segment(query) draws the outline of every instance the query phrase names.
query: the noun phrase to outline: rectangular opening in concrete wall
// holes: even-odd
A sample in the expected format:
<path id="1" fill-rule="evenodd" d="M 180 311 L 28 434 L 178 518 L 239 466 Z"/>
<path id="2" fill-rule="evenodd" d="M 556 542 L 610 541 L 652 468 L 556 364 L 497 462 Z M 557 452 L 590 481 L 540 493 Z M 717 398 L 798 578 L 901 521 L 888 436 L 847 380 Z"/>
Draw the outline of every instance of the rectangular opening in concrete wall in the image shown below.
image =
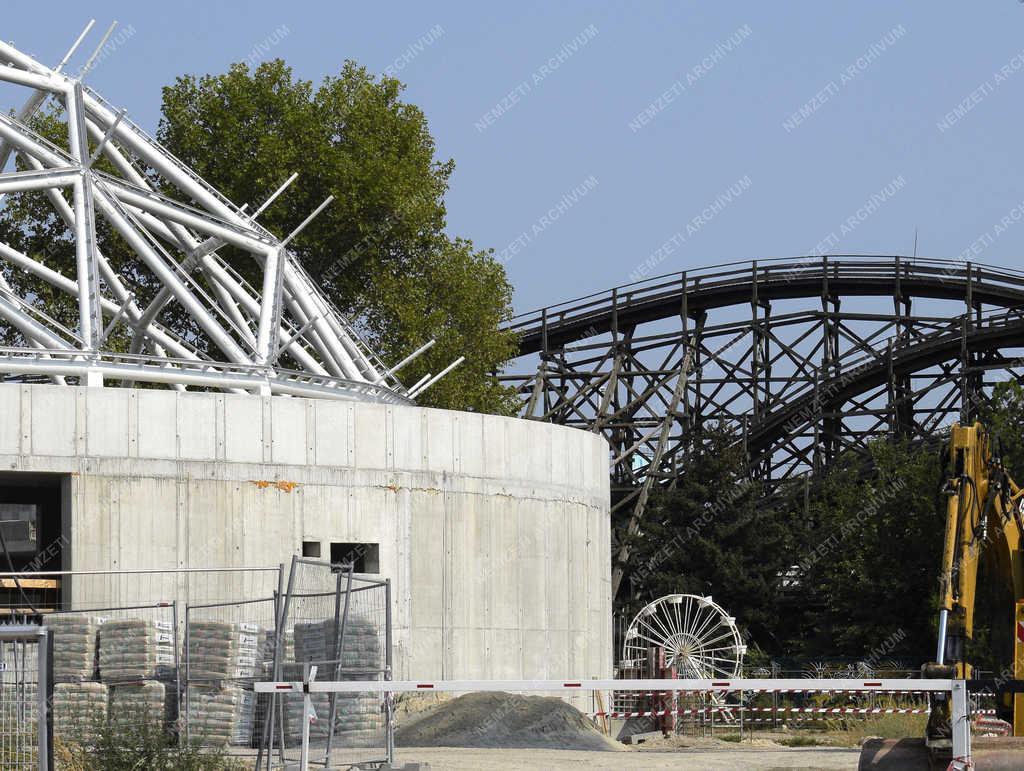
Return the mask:
<path id="1" fill-rule="evenodd" d="M 0 572 L 20 574 L 0 578 L 0 619 L 16 614 L 31 606 L 40 611 L 57 609 L 60 605 L 63 587 L 60 576 L 37 576 L 19 575 L 27 573 L 60 571 L 69 560 L 70 541 L 68 535 L 70 531 L 70 479 L 69 475 L 13 472 L 0 472 Z"/>
<path id="2" fill-rule="evenodd" d="M 308 558 L 321 558 L 321 544 L 317 541 L 303 541 L 302 548 L 302 556 Z"/>
<path id="3" fill-rule="evenodd" d="M 355 573 L 379 573 L 379 544 L 373 543 L 354 543 L 332 542 L 330 548 L 330 560 L 332 564 L 337 566 L 351 564 Z"/>

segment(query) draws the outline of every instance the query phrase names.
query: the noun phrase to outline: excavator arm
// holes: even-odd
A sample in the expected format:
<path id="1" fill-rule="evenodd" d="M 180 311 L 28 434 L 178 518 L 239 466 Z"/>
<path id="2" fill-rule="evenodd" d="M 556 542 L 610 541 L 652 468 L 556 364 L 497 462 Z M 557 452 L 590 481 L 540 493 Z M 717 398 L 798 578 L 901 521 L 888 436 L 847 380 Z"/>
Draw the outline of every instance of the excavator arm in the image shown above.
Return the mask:
<path id="1" fill-rule="evenodd" d="M 974 635 L 974 612 L 979 562 L 986 559 L 1013 594 L 1015 617 L 1013 679 L 1024 679 L 1024 555 L 1021 550 L 1024 531 L 1022 516 L 1024 492 L 1007 474 L 998 455 L 992 452 L 990 437 L 979 422 L 969 426 L 952 425 L 949 447 L 949 465 L 943 491 L 947 495 L 944 549 L 940 577 L 939 628 L 936 662 L 939 667 L 952 668 L 955 678 L 971 678 L 971 668 L 966 659 L 965 645 Z M 1014 694 L 1012 703 L 1014 735 L 1024 735 L 1024 694 Z"/>

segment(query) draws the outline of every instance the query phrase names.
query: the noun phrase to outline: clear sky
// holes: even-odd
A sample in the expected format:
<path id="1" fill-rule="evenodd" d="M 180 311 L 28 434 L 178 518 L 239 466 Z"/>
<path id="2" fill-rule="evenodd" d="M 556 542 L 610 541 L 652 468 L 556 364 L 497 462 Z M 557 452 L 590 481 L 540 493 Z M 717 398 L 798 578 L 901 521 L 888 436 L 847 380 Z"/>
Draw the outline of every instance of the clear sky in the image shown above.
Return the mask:
<path id="1" fill-rule="evenodd" d="M 181 0 L 159 3 L 121 0 L 5 4 L 2 37 L 54 65 L 90 18 L 97 18 L 93 44 L 112 19 L 121 22 L 118 44 L 87 81 L 147 129 L 156 127 L 162 87 L 180 73 L 222 72 L 233 60 L 281 56 L 303 77 L 318 80 L 350 57 L 378 74 L 390 70 L 408 85 L 406 98 L 425 109 L 441 158 L 455 158 L 456 170 L 448 200 L 450 230 L 500 254 L 516 287 L 515 306 L 520 312 L 626 282 L 644 272 L 663 273 L 736 260 L 821 253 L 911 254 L 917 226 L 919 255 L 987 262 L 1017 267 L 1024 252 L 1024 187 L 1021 183 L 1024 98 L 1024 4 L 1016 0 L 977 2 L 523 2 L 374 3 Z"/>

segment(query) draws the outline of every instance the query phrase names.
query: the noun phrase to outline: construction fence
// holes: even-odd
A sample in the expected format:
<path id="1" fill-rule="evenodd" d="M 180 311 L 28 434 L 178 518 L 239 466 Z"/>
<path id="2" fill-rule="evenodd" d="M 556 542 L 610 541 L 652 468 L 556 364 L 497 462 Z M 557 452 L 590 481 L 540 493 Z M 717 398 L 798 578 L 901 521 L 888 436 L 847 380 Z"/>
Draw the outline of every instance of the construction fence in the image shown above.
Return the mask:
<path id="1" fill-rule="evenodd" d="M 153 742 L 254 758 L 257 767 L 278 768 L 297 759 L 303 727 L 302 701 L 254 692 L 254 682 L 272 679 L 275 673 L 306 674 L 313 665 L 327 677 L 390 679 L 390 582 L 354 574 L 349 567 L 296 558 L 290 567 L 262 569 L 61 573 L 62 588 L 74 587 L 70 597 L 53 598 L 50 608 L 38 608 L 30 595 L 25 605 L 6 608 L 8 617 L 28 622 L 52 640 L 52 709 L 42 713 L 50 722 L 56 743 L 69 752 L 89 753 L 115 735 L 123 743 L 149 746 Z M 390 757 L 390 722 L 379 694 L 359 695 L 326 696 L 307 720 L 313 744 L 336 762 L 385 761 Z M 7 691 L 7 680 L 17 671 L 22 691 L 37 693 L 35 682 L 25 678 L 36 666 L 34 658 L 26 664 L 4 648 L 3 692 L 0 719 L 0 768 L 22 768 L 7 761 L 7 736 L 41 738 L 33 722 L 40 714 Z M 40 575 L 18 574 L 18 581 L 39 588 Z M 124 604 L 96 604 L 94 599 L 124 598 Z M 20 656 L 35 655 L 30 643 L 21 643 Z"/>
<path id="2" fill-rule="evenodd" d="M 53 698 L 52 655 L 52 638 L 47 630 L 28 625 L 0 625 L 0 768 L 12 771 L 24 771 L 53 768 L 52 724 L 48 706 Z"/>

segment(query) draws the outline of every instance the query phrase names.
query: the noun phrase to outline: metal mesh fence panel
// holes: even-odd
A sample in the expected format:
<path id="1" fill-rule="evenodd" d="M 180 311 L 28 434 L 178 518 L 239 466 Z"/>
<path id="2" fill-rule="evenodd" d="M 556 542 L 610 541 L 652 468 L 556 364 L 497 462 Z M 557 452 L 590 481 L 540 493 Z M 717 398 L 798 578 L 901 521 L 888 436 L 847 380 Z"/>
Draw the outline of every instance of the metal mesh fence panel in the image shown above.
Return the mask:
<path id="1" fill-rule="evenodd" d="M 276 638 L 277 598 L 272 597 L 237 602 L 191 605 L 186 608 L 185 639 L 183 657 L 183 721 L 186 740 L 204 747 L 230 748 L 233 754 L 252 754 L 259 745 L 267 716 L 268 698 L 258 699 L 253 690 L 253 683 L 272 674 Z"/>
<path id="2" fill-rule="evenodd" d="M 0 768 L 10 771 L 52 769 L 52 726 L 49 720 L 49 705 L 53 696 L 50 672 L 51 653 L 49 633 L 40 633 L 39 628 L 0 626 Z"/>
<path id="3" fill-rule="evenodd" d="M 124 736 L 128 742 L 173 741 L 177 733 L 179 652 L 178 618 L 176 604 L 164 602 L 144 605 L 55 612 L 44 617 L 43 624 L 53 636 L 54 699 L 52 703 L 55 739 L 73 754 L 89 752 L 107 731 Z"/>
<path id="4" fill-rule="evenodd" d="M 284 601 L 275 662 L 275 680 L 303 681 L 315 666 L 317 680 L 383 680 L 391 677 L 389 583 L 319 561 L 294 558 Z M 301 746 L 304 721 L 308 721 L 310 756 L 328 766 L 386 761 L 391 755 L 390 704 L 379 694 L 366 692 L 338 694 L 313 694 L 310 713 L 306 715 L 302 694 L 277 694 L 272 719 L 274 729 L 267 745 L 278 744 L 277 759 L 283 762 L 294 756 L 294 750 Z"/>

